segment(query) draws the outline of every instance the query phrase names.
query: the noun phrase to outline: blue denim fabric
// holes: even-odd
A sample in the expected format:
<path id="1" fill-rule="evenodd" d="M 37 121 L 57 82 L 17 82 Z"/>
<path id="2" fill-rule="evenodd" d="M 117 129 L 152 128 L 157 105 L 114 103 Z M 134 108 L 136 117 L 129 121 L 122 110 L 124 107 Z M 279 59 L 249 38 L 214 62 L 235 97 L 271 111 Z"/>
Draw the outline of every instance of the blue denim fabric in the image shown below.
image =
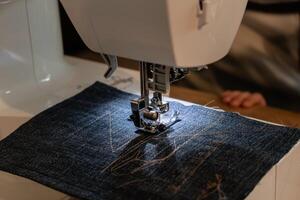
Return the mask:
<path id="1" fill-rule="evenodd" d="M 171 103 L 171 107 L 180 111 L 182 120 L 174 125 L 172 130 L 155 136 L 137 133 L 132 123 L 126 119 L 131 114 L 129 101 L 136 96 L 125 93 L 100 83 L 95 84 L 79 94 L 41 113 L 25 124 L 7 138 L 0 142 L 0 169 L 18 175 L 28 178 L 76 197 L 92 200 L 107 199 L 243 199 L 250 193 L 260 180 L 300 139 L 300 130 L 275 126 L 247 119 L 236 114 L 211 110 L 200 106 L 184 106 L 178 103 Z"/>

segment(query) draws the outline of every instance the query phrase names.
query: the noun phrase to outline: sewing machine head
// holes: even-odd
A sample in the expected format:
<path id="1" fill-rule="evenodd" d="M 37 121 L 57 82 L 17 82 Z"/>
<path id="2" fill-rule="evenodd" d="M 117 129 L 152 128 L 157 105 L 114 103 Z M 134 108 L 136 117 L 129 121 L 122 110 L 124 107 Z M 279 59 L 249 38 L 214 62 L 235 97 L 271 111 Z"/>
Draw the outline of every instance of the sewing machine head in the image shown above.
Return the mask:
<path id="1" fill-rule="evenodd" d="M 177 120 L 178 115 L 176 111 L 169 113 L 169 104 L 162 101 L 162 94 L 168 93 L 170 83 L 184 77 L 187 72 L 187 68 L 204 66 L 220 59 L 228 53 L 235 37 L 247 4 L 247 0 L 163 0 L 72 0 L 60 0 L 83 40 L 90 49 L 101 54 L 105 61 L 110 67 L 105 76 L 109 77 L 117 67 L 117 56 L 129 58 L 140 61 L 141 83 L 141 98 L 131 101 L 132 113 L 131 117 L 136 127 L 142 130 L 153 133 L 165 130 Z M 149 99 L 149 90 L 153 91 L 153 98 Z"/>

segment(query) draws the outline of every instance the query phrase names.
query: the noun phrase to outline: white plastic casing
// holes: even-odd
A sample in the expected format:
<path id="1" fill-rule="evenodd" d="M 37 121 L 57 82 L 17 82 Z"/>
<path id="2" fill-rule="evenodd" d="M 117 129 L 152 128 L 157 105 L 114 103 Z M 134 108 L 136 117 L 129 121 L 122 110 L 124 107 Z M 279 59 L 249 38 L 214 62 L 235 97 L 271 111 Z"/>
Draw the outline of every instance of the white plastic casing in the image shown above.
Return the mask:
<path id="1" fill-rule="evenodd" d="M 80 35 L 88 47 L 94 51 L 133 59 L 143 61 L 173 66 L 189 67 L 210 64 L 220 59 L 228 53 L 235 37 L 243 16 L 247 2 L 247 0 L 202 0 L 203 5 L 201 11 L 199 5 L 200 0 L 60 0 Z"/>

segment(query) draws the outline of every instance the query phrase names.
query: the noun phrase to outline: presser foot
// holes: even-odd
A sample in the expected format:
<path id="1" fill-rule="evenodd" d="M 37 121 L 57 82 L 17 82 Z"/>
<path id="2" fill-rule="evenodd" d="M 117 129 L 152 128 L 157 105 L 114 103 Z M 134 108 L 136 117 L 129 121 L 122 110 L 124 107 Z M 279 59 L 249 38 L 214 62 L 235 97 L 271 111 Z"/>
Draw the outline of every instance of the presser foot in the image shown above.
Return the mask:
<path id="1" fill-rule="evenodd" d="M 150 106 L 145 106 L 145 102 L 144 99 L 131 100 L 132 114 L 129 119 L 132 120 L 134 124 L 137 128 L 137 130 L 148 133 L 153 134 L 158 134 L 167 130 L 177 122 L 179 121 L 179 112 L 177 111 L 170 111 L 169 108 L 169 104 L 167 103 L 158 106 L 153 104 L 149 105 Z"/>
<path id="2" fill-rule="evenodd" d="M 131 106 L 132 114 L 130 117 L 137 129 L 141 131 L 153 134 L 164 132 L 177 122 L 179 121 L 179 112 L 169 108 L 169 103 L 164 101 L 162 94 L 167 94 L 170 89 L 170 83 L 180 80 L 189 72 L 187 70 L 183 69 L 156 64 L 144 62 L 140 62 L 140 70 L 141 92 L 141 97 L 137 99 L 131 101 Z M 151 101 L 149 98 L 150 90 L 154 92 Z"/>

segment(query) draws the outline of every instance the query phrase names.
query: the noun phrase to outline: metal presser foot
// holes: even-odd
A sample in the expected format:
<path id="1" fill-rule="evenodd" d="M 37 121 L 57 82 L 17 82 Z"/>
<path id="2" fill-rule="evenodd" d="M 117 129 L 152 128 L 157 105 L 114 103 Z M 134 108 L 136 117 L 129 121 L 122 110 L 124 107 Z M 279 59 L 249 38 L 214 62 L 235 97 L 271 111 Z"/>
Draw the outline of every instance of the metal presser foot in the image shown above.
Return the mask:
<path id="1" fill-rule="evenodd" d="M 141 98 L 135 99 L 131 101 L 132 114 L 130 117 L 137 129 L 148 133 L 155 134 L 162 132 L 166 130 L 176 123 L 179 119 L 179 112 L 175 110 L 170 109 L 168 102 L 164 102 L 162 98 L 162 94 L 168 93 L 170 88 L 170 83 L 183 78 L 187 73 L 187 69 L 182 69 L 169 67 L 143 62 L 141 62 L 140 65 L 141 87 Z M 149 100 L 149 90 L 153 90 L 153 97 Z"/>

